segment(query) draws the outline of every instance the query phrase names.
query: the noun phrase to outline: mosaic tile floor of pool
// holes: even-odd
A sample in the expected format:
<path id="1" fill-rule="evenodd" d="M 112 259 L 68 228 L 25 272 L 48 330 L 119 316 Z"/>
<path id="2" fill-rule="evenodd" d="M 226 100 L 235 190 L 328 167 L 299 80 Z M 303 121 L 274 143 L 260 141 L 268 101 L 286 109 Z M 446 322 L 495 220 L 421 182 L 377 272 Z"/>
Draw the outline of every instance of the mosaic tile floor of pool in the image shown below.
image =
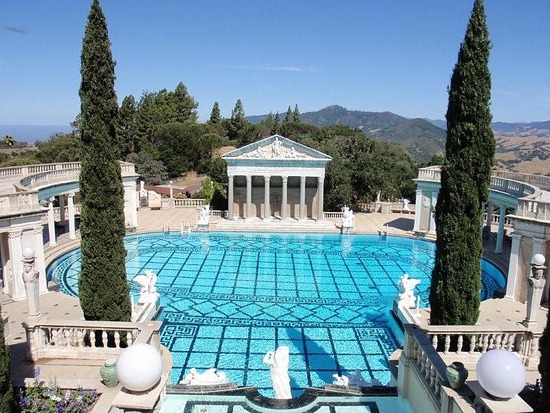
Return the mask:
<path id="1" fill-rule="evenodd" d="M 298 395 L 305 386 L 321 386 L 332 381 L 332 374 L 350 375 L 359 368 L 365 380 L 374 384 L 386 384 L 391 380 L 387 359 L 400 344 L 401 333 L 388 311 L 397 292 L 397 283 L 404 271 L 421 280 L 420 296 L 426 301 L 434 251 L 433 244 L 418 240 L 395 238 L 381 239 L 377 236 L 357 236 L 270 234 L 223 234 L 209 233 L 189 236 L 152 234 L 126 237 L 128 278 L 150 269 L 158 274 L 157 288 L 161 295 L 162 312 L 158 318 L 163 321 L 161 340 L 173 355 L 172 383 L 178 383 L 193 366 L 200 371 L 213 367 L 226 373 L 230 380 L 240 385 L 257 386 L 262 394 L 272 395 L 269 368 L 262 362 L 265 353 L 285 344 L 290 350 L 290 373 L 293 395 Z M 75 295 L 80 263 L 80 254 L 76 251 L 49 269 L 61 282 L 62 289 Z M 132 285 L 132 293 L 137 296 L 137 285 Z"/>

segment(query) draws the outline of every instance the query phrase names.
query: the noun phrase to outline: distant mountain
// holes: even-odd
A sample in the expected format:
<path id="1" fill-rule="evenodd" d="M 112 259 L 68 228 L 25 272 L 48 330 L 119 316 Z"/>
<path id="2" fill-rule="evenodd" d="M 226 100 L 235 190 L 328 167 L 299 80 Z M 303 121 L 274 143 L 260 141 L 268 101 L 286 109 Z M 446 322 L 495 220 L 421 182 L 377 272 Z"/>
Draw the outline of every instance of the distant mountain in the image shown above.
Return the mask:
<path id="1" fill-rule="evenodd" d="M 72 131 L 72 127 L 69 125 L 10 125 L 0 124 L 0 139 L 7 135 L 14 137 L 16 141 L 22 142 L 33 143 L 39 140 L 42 141 L 48 139 L 52 134 L 59 133 L 67 133 Z"/>
<path id="2" fill-rule="evenodd" d="M 338 124 L 362 130 L 366 136 L 398 144 L 402 146 L 417 162 L 424 162 L 430 160 L 434 154 L 442 155 L 444 150 L 446 135 L 445 131 L 424 119 L 409 119 L 390 112 L 372 112 L 349 110 L 337 105 L 332 105 L 318 111 L 302 113 L 301 118 L 302 122 L 321 127 Z M 261 116 L 253 116 L 246 118 L 252 123 L 258 123 L 268 115 Z"/>

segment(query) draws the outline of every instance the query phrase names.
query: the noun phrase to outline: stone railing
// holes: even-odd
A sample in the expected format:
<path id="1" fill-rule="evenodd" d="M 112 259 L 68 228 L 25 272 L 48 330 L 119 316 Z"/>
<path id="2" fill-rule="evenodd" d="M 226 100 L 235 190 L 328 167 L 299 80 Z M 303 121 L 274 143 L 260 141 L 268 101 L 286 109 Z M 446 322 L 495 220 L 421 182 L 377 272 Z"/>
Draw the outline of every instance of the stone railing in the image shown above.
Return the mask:
<path id="1" fill-rule="evenodd" d="M 546 190 L 550 190 L 550 176 L 528 174 L 522 173 L 505 171 L 495 170 L 492 172 L 492 176 L 526 183 L 540 188 Z"/>
<path id="2" fill-rule="evenodd" d="M 0 194 L 0 216 L 9 216 L 9 215 L 35 212 L 40 211 L 41 208 L 39 203 L 38 192 L 34 191 L 29 191 L 27 192 L 17 192 L 5 194 Z"/>
<path id="3" fill-rule="evenodd" d="M 20 183 L 23 186 L 30 189 L 37 188 L 61 182 L 70 182 L 78 180 L 80 173 L 81 166 L 80 162 L 70 162 L 68 163 L 45 164 L 22 167 L 9 172 L 7 176 L 11 178 L 22 176 Z M 120 162 L 121 170 L 121 176 L 126 177 L 137 176 L 134 164 L 124 162 Z M 13 169 L 11 168 L 0 169 L 0 177 L 2 177 L 2 172 L 7 172 L 3 169 Z"/>
<path id="4" fill-rule="evenodd" d="M 330 212 L 324 211 L 323 213 L 324 219 L 342 219 L 343 212 L 342 214 L 341 210 L 340 212 Z"/>
<path id="5" fill-rule="evenodd" d="M 536 369 L 539 363 L 540 354 L 539 351 L 539 342 L 541 334 L 536 335 L 524 328 L 505 330 L 496 327 L 472 326 L 467 325 L 461 326 L 441 326 L 431 325 L 426 327 L 425 332 L 429 337 L 431 344 L 434 349 L 440 349 L 443 354 L 450 354 L 451 342 L 456 345 L 455 354 L 473 354 L 477 353 L 481 354 L 493 349 L 499 349 L 517 353 L 520 357 L 524 365 L 529 369 Z"/>
<path id="6" fill-rule="evenodd" d="M 197 199 L 189 198 L 181 199 L 173 198 L 173 199 L 169 201 L 173 201 L 175 207 L 200 207 L 204 205 L 204 199 Z M 167 201 L 165 198 L 163 201 Z"/>
<path id="7" fill-rule="evenodd" d="M 0 180 L 11 180 L 18 177 L 22 177 L 30 175 L 61 170 L 68 170 L 78 168 L 80 168 L 80 162 L 66 162 L 62 163 L 43 164 L 20 166 L 9 167 L 5 168 L 0 168 Z"/>
<path id="8" fill-rule="evenodd" d="M 539 221 L 550 221 L 550 199 L 543 199 L 542 192 L 528 197 L 523 198 L 519 200 L 519 204 L 515 215 L 517 216 L 535 219 Z"/>
<path id="9" fill-rule="evenodd" d="M 117 357 L 125 346 L 140 342 L 152 344 L 155 348 L 160 349 L 160 342 L 159 331 L 162 324 L 160 321 L 151 321 L 142 323 L 122 322 L 59 320 L 36 320 L 28 319 L 23 325 L 26 331 L 27 341 L 30 347 L 29 356 L 34 361 L 44 358 L 67 359 L 92 359 Z M 101 334 L 103 346 L 96 346 L 96 334 Z M 114 337 L 113 347 L 107 347 L 107 339 L 109 335 Z"/>
<path id="10" fill-rule="evenodd" d="M 405 337 L 403 351 L 401 357 L 404 363 L 415 369 L 422 382 L 431 401 L 434 406 L 436 411 L 440 410 L 442 393 L 441 389 L 442 383 L 446 382 L 446 364 L 436 350 L 431 344 L 429 337 L 420 327 L 414 324 L 404 324 Z"/>

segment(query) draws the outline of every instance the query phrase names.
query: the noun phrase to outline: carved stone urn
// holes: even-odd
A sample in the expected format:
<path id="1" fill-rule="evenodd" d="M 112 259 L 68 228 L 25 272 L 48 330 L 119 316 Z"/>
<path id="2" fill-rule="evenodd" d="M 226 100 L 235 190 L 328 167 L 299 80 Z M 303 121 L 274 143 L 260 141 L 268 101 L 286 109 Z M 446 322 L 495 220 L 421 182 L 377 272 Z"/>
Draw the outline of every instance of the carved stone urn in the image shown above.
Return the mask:
<path id="1" fill-rule="evenodd" d="M 468 376 L 468 371 L 461 362 L 456 361 L 446 367 L 446 374 L 449 384 L 452 389 L 457 390 L 461 388 L 465 382 Z"/>
<path id="2" fill-rule="evenodd" d="M 118 382 L 116 368 L 116 364 L 117 360 L 113 358 L 114 359 L 107 359 L 104 364 L 100 369 L 100 375 L 106 387 L 112 388 L 118 385 Z"/>

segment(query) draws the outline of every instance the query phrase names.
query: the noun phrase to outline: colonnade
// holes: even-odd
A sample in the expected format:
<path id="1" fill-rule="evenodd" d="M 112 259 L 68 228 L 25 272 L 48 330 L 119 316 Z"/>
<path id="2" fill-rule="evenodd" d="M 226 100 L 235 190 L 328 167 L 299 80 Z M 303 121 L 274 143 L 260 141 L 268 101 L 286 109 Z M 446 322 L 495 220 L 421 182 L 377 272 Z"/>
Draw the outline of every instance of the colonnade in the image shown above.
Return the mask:
<path id="1" fill-rule="evenodd" d="M 433 188 L 433 184 L 429 183 L 427 188 L 417 189 L 416 193 L 415 214 L 414 226 L 413 231 L 416 233 L 425 233 L 436 236 L 435 213 L 435 206 L 436 206 L 439 187 Z M 505 236 L 506 212 L 507 205 L 503 203 L 497 203 L 489 201 L 487 204 L 487 216 L 485 222 L 481 224 L 489 227 L 489 233 L 494 220 L 494 213 L 495 205 L 498 209 L 498 228 L 496 236 L 495 248 L 494 252 L 499 253 L 503 253 L 503 248 Z"/>
<path id="2" fill-rule="evenodd" d="M 264 219 L 268 219 L 274 216 L 277 208 L 279 208 L 279 218 L 284 219 L 292 217 L 302 220 L 309 218 L 313 218 L 319 221 L 323 219 L 324 175 L 313 176 L 277 175 L 265 174 L 261 175 L 245 174 L 247 175 L 228 174 L 228 214 L 227 218 L 231 220 L 235 218 L 235 205 L 242 205 L 242 210 L 239 209 L 239 217 L 246 219 L 258 217 L 258 213 L 254 212 L 253 207 L 259 203 L 252 201 L 260 199 L 260 218 Z M 294 196 L 297 191 L 289 189 L 289 179 L 294 177 L 299 178 L 299 198 L 297 199 L 299 207 L 297 215 L 288 208 L 295 203 L 290 201 Z M 246 184 L 244 192 L 244 198 L 242 201 L 237 191 L 242 190 L 234 185 L 236 176 L 244 176 Z M 308 178 L 316 179 L 316 184 L 315 193 L 307 195 L 306 182 Z M 263 178 L 264 186 L 253 186 L 253 177 L 259 177 Z M 276 188 L 271 184 L 274 178 L 281 181 L 281 186 Z M 272 209 L 272 202 L 275 198 L 279 199 L 280 195 L 280 204 L 278 204 Z M 308 206 L 311 206 L 311 213 L 308 217 Z M 258 194 L 262 195 L 263 192 L 263 199 L 258 198 Z"/>

